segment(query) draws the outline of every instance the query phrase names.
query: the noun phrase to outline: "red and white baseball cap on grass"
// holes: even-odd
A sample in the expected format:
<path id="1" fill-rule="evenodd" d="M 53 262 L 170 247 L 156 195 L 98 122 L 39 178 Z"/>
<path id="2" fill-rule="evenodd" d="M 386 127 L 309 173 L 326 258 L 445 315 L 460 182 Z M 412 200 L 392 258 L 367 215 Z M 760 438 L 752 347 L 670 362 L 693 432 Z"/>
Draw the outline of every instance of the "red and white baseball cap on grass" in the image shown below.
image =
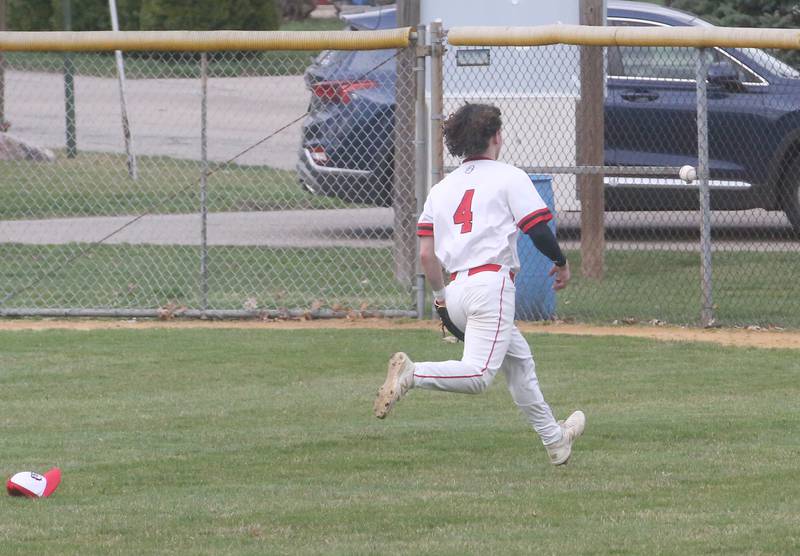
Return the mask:
<path id="1" fill-rule="evenodd" d="M 57 488 L 61 480 L 61 471 L 58 467 L 54 467 L 42 475 L 32 472 L 20 472 L 11 477 L 7 482 L 7 490 L 9 495 L 14 496 L 23 496 L 31 498 L 40 498 L 50 496 Z"/>

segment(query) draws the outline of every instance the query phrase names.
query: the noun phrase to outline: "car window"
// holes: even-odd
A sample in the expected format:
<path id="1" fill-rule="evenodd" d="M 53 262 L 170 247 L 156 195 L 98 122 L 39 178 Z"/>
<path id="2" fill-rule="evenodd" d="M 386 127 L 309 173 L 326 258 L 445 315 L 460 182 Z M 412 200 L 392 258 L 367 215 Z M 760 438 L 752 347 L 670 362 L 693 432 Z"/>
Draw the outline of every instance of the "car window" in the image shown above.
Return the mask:
<path id="1" fill-rule="evenodd" d="M 391 49 L 382 49 L 384 50 L 360 51 L 355 51 L 349 63 L 349 69 L 352 73 L 361 74 L 366 74 L 372 70 L 377 69 L 382 72 L 392 72 L 396 71 L 396 62 L 395 58 L 397 50 Z"/>
<path id="2" fill-rule="evenodd" d="M 621 64 L 622 76 L 648 78 L 688 80 L 694 79 L 696 72 L 696 54 L 693 49 L 673 47 L 619 47 L 619 55 Z"/>
<path id="3" fill-rule="evenodd" d="M 350 53 L 349 51 L 335 50 L 324 50 L 314 60 L 315 64 L 323 67 L 341 65 Z"/>
<path id="4" fill-rule="evenodd" d="M 692 48 L 661 46 L 656 47 L 609 47 L 608 60 L 609 75 L 613 77 L 628 77 L 670 80 L 695 80 L 696 70 L 696 50 Z M 744 83 L 760 83 L 764 82 L 758 76 L 717 49 L 707 49 L 708 63 L 723 63 L 732 64 L 738 71 L 740 81 Z M 609 18 L 609 26 L 657 26 L 656 24 L 637 20 L 617 20 Z"/>
<path id="5" fill-rule="evenodd" d="M 800 79 L 800 72 L 762 50 L 755 48 L 742 48 L 741 51 L 763 66 L 781 77 L 796 79 Z"/>

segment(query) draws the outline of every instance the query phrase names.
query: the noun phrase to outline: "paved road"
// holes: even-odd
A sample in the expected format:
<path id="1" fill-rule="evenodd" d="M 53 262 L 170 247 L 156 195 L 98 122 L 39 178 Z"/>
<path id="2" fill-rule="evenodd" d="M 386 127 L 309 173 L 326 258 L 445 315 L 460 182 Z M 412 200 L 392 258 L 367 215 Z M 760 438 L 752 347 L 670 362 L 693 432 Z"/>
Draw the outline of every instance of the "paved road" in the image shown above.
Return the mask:
<path id="1" fill-rule="evenodd" d="M 332 210 L 211 213 L 208 222 L 208 240 L 210 245 L 267 245 L 277 247 L 322 247 L 337 246 L 386 247 L 392 245 L 393 210 L 386 208 L 364 208 Z M 171 245 L 200 245 L 201 223 L 199 215 L 149 215 L 126 227 L 136 216 L 70 218 L 18 221 L 0 221 L 0 243 L 59 244 L 74 242 L 97 242 L 120 228 L 124 228 L 105 243 L 122 243 Z M 614 213 L 608 216 L 607 245 L 608 249 L 693 250 L 698 247 L 697 214 L 685 212 L 664 213 Z M 745 213 L 714 213 L 715 250 L 796 251 L 799 245 L 781 212 L 749 211 Z M 579 248 L 580 213 L 561 213 L 559 217 L 559 234 L 565 248 Z"/>
<path id="2" fill-rule="evenodd" d="M 210 79 L 208 90 L 209 159 L 224 162 L 306 112 L 309 95 L 300 76 L 277 76 Z M 333 245 L 389 245 L 391 237 L 392 215 L 391 209 L 369 208 L 341 210 L 211 214 L 209 218 L 209 242 L 213 245 L 264 245 L 287 246 Z M 127 97 L 136 153 L 198 160 L 200 151 L 200 84 L 198 79 L 161 79 L 157 80 L 127 80 Z M 13 124 L 12 132 L 36 144 L 53 148 L 64 148 L 64 106 L 63 79 L 60 74 L 7 71 L 5 92 L 6 116 Z M 120 123 L 119 92 L 116 79 L 77 76 L 76 85 L 78 149 L 103 152 L 125 152 Z M 697 213 L 616 213 L 607 216 L 608 248 L 643 248 L 643 241 L 657 248 L 689 248 L 696 243 L 698 220 Z M 0 222 L 0 242 L 59 243 L 74 241 L 97 241 L 131 220 L 135 216 Z M 739 213 L 714 212 L 714 225 L 717 235 L 735 241 L 738 249 L 797 249 L 784 215 L 776 212 L 750 211 Z M 149 215 L 107 242 L 120 242 L 193 245 L 199 242 L 200 219 L 195 215 Z M 237 162 L 293 169 L 300 140 L 299 122 L 240 158 Z M 572 248 L 579 225 L 579 213 L 563 213 L 558 217 L 562 237 Z M 747 247 L 739 245 L 744 239 L 751 241 Z M 668 241 L 657 241 L 664 234 Z"/>
<path id="3" fill-rule="evenodd" d="M 310 211 L 243 212 L 210 214 L 208 220 L 208 241 L 210 245 L 268 245 L 274 247 L 286 247 L 375 246 L 386 247 L 391 245 L 393 212 L 386 208 L 313 211 L 313 220 L 318 225 L 310 225 Z M 131 222 L 136 216 L 70 218 L 22 221 L 0 221 L 0 243 L 8 242 L 34 244 L 61 244 L 75 242 L 97 242 Z M 201 236 L 201 219 L 199 215 L 151 215 L 140 219 L 105 242 L 111 244 L 123 243 L 169 245 L 199 245 Z"/>
<path id="4" fill-rule="evenodd" d="M 211 161 L 226 161 L 306 112 L 310 94 L 305 88 L 302 76 L 211 78 L 208 85 L 208 153 Z M 199 79 L 130 79 L 126 81 L 127 101 L 135 152 L 141 155 L 162 155 L 186 159 L 200 159 L 201 89 Z M 53 148 L 65 148 L 64 83 L 61 74 L 32 72 L 7 71 L 5 79 L 5 101 L 6 119 L 12 122 L 12 133 L 37 145 Z M 79 150 L 124 153 L 118 83 L 116 79 L 76 76 L 75 83 L 77 141 Z M 239 164 L 267 165 L 283 169 L 293 169 L 300 140 L 300 124 L 298 123 L 236 160 Z"/>

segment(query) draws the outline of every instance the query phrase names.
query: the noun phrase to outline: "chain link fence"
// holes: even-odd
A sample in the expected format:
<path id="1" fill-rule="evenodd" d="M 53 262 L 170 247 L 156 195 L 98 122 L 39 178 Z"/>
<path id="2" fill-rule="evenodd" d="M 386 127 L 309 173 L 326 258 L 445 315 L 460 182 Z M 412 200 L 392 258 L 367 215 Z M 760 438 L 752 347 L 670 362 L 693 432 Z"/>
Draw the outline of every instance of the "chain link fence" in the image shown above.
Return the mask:
<path id="1" fill-rule="evenodd" d="M 0 145 L 0 244 L 1 256 L 0 309 L 4 314 L 88 314 L 327 315 L 368 314 L 415 315 L 413 229 L 395 225 L 393 195 L 397 196 L 398 215 L 414 220 L 416 201 L 413 179 L 392 168 L 415 168 L 413 49 L 241 52 L 125 52 L 125 81 L 119 80 L 113 52 L 71 53 L 10 52 L 5 54 L 5 119 L 11 124 Z M 411 125 L 397 125 L 396 106 L 400 106 Z"/>
<path id="2" fill-rule="evenodd" d="M 12 124 L 0 147 L 0 314 L 290 316 L 425 315 L 416 262 L 415 220 L 430 180 L 439 177 L 439 119 L 467 101 L 496 103 L 504 114 L 503 160 L 527 170 L 549 193 L 556 215 L 558 235 L 573 267 L 573 283 L 557 297 L 553 318 L 582 321 L 744 325 L 798 327 L 797 232 L 800 227 L 800 115 L 800 76 L 771 53 L 753 48 L 691 48 L 668 46 L 445 46 L 441 73 L 437 69 L 438 48 L 426 52 L 413 44 L 401 49 L 302 51 L 192 52 L 126 52 L 123 93 L 113 53 L 8 52 L 4 53 L 4 119 Z M 701 208 L 703 122 L 707 118 L 709 211 Z M 696 169 L 696 179 L 686 183 L 677 173 L 684 164 Z M 698 75 L 707 75 L 706 94 L 698 96 Z M 444 151 L 444 169 L 459 164 Z M 444 106 L 437 107 L 437 87 Z"/>
<path id="3" fill-rule="evenodd" d="M 536 183 L 544 179 L 556 210 L 558 235 L 573 268 L 573 282 L 558 295 L 555 317 L 567 320 L 658 324 L 797 327 L 800 289 L 794 277 L 798 268 L 799 200 L 800 74 L 772 54 L 755 48 L 688 48 L 668 46 L 450 46 L 444 58 L 444 114 L 450 113 L 466 101 L 496 104 L 503 112 L 504 147 L 500 159 L 528 171 Z M 704 242 L 700 181 L 704 162 L 699 160 L 698 125 L 707 120 L 708 182 L 710 192 L 707 237 Z M 688 183 L 678 175 L 684 165 L 691 165 L 697 177 Z M 698 70 L 707 75 L 705 97 L 698 94 Z M 445 155 L 445 170 L 460 162 Z"/>

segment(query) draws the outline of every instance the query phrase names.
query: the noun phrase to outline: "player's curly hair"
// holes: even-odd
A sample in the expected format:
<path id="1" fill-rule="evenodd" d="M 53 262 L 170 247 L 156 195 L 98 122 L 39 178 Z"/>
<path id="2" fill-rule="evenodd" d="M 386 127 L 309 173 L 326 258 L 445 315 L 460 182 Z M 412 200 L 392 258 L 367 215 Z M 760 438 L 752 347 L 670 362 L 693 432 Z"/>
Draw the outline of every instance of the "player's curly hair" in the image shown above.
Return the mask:
<path id="1" fill-rule="evenodd" d="M 495 106 L 486 104 L 473 104 L 467 103 L 446 119 L 443 126 L 444 139 L 449 152 L 455 157 L 470 157 L 482 153 L 488 148 L 490 139 L 500 130 L 502 125 L 500 109 Z"/>

